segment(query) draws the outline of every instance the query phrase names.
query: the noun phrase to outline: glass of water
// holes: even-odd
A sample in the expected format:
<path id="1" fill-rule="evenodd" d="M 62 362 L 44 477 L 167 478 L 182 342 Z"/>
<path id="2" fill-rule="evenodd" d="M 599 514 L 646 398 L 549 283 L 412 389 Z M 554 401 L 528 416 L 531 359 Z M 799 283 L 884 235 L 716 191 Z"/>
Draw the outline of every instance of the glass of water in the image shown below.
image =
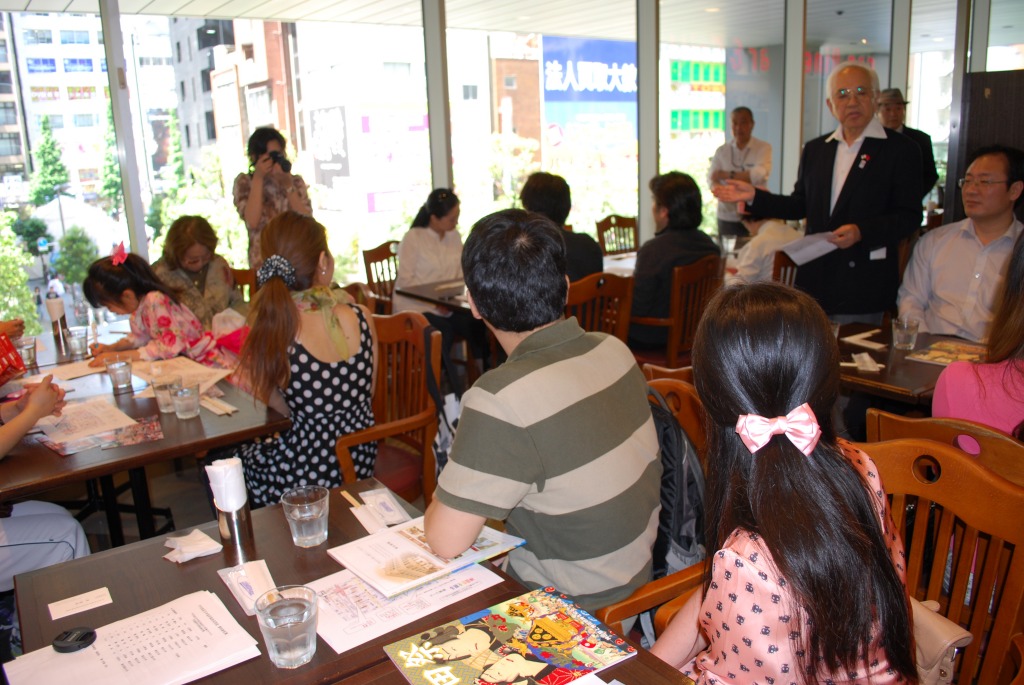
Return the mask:
<path id="1" fill-rule="evenodd" d="M 292 669 L 308 663 L 315 655 L 317 643 L 317 596 L 313 590 L 305 586 L 292 585 L 276 587 L 266 592 L 256 600 L 255 607 L 259 625 L 271 660 L 277 667 Z"/>
<path id="2" fill-rule="evenodd" d="M 169 374 L 161 374 L 153 377 L 152 385 L 160 413 L 175 413 L 174 396 L 182 387 L 182 380 L 181 376 Z"/>
<path id="3" fill-rule="evenodd" d="M 190 384 L 180 384 L 180 387 L 173 393 L 172 398 L 174 411 L 178 419 L 191 419 L 199 416 L 200 412 L 200 384 L 197 382 Z"/>
<path id="4" fill-rule="evenodd" d="M 132 391 L 132 385 L 131 381 L 132 373 L 132 358 L 124 355 L 111 355 L 104 358 L 105 365 L 113 387 L 114 394 L 120 394 Z"/>
<path id="5" fill-rule="evenodd" d="M 288 490 L 282 497 L 282 507 L 290 528 L 294 545 L 305 548 L 317 546 L 326 541 L 328 534 L 329 492 L 324 486 L 304 486 Z"/>

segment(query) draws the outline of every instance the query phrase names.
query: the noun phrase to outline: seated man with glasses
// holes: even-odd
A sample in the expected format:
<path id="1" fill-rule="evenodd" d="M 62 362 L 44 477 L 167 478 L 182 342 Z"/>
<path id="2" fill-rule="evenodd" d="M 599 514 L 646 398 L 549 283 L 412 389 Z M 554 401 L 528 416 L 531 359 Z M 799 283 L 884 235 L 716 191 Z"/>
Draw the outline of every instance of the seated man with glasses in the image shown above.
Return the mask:
<path id="1" fill-rule="evenodd" d="M 984 341 L 1013 246 L 1024 228 L 1014 215 L 1014 209 L 1024 194 L 1024 151 L 999 145 L 979 149 L 973 153 L 965 176 L 958 181 L 967 219 L 932 230 L 920 239 L 916 245 L 899 291 L 899 311 L 901 316 L 916 318 L 921 322 L 921 330 L 936 334 L 953 335 L 979 342 Z"/>
<path id="2" fill-rule="evenodd" d="M 919 147 L 906 137 L 884 128 L 875 117 L 878 77 L 872 68 L 857 62 L 843 62 L 828 76 L 826 104 L 839 124 L 834 132 L 808 142 L 804 147 L 797 181 L 790 196 L 775 195 L 742 181 L 728 180 L 712 189 L 718 200 L 746 203 L 747 212 L 784 219 L 807 219 L 807 235 L 827 232 L 838 249 L 799 267 L 795 284 L 816 298 L 832 320 L 842 323 L 856 321 L 880 323 L 884 312 L 894 306 L 899 282 L 898 245 L 921 225 L 921 163 Z"/>

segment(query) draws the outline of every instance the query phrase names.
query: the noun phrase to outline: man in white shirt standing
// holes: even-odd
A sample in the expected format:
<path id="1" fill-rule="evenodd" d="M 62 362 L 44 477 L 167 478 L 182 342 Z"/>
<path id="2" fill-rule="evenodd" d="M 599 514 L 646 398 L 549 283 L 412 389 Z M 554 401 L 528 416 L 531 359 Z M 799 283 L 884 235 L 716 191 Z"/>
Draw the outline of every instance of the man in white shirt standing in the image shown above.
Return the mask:
<path id="1" fill-rule="evenodd" d="M 964 178 L 959 181 L 967 219 L 932 230 L 917 242 L 899 291 L 899 311 L 901 316 L 916 318 L 921 322 L 921 330 L 936 334 L 953 335 L 979 342 L 984 341 L 1010 254 L 1024 227 L 1014 216 L 1014 208 L 1024 193 L 1024 151 L 1004 146 L 990 146 L 975 151 Z"/>
<path id="2" fill-rule="evenodd" d="M 772 160 L 772 149 L 770 144 L 751 135 L 755 124 L 752 112 L 748 107 L 740 106 L 732 110 L 730 116 L 733 139 L 717 149 L 711 163 L 708 176 L 708 185 L 712 188 L 728 179 L 742 180 L 756 186 L 764 186 L 771 172 Z M 737 203 L 719 201 L 717 212 L 720 244 L 723 236 L 746 236 L 747 232 L 742 223 L 737 208 Z"/>

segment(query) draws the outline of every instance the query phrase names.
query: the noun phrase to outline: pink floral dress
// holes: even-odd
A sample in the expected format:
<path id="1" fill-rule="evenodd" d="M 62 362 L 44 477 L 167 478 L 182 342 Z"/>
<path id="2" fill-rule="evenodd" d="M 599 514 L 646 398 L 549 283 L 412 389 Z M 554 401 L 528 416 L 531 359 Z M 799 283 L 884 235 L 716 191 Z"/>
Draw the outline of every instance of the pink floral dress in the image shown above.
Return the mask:
<path id="1" fill-rule="evenodd" d="M 214 367 L 234 368 L 234 361 L 227 354 L 217 349 L 211 334 L 205 331 L 198 318 L 184 305 L 176 303 L 167 295 L 158 291 L 151 291 L 144 296 L 136 310 L 130 316 L 130 332 L 125 338 L 139 353 L 140 359 L 145 360 L 169 359 L 183 354 L 195 361 Z"/>
<path id="2" fill-rule="evenodd" d="M 738 528 L 729 537 L 713 559 L 711 584 L 700 609 L 700 622 L 710 646 L 681 670 L 700 685 L 735 684 L 765 684 L 788 685 L 800 682 L 796 652 L 805 646 L 796 627 L 798 622 L 792 614 L 798 610 L 786 582 L 774 565 L 767 547 L 760 536 Z M 887 499 L 875 465 L 870 457 L 841 439 L 838 445 L 867 485 L 882 526 L 882 532 L 895 568 L 904 583 L 906 573 L 903 543 L 892 522 Z M 861 683 L 875 685 L 886 685 L 905 681 L 889 668 L 884 649 L 880 646 L 877 635 L 870 647 L 867 661 L 861 663 L 855 671 L 845 674 L 821 674 L 819 681 L 829 683 Z M 799 624 L 807 625 L 807 614 L 800 614 Z"/>

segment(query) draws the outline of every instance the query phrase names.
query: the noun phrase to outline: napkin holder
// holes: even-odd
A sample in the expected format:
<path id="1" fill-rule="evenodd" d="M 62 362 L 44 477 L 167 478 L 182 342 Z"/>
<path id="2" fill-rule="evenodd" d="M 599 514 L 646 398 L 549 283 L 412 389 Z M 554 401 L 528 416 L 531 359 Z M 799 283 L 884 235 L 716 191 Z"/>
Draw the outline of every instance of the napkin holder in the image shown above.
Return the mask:
<path id="1" fill-rule="evenodd" d="M 246 501 L 239 509 L 228 512 L 218 509 L 217 512 L 218 528 L 225 552 L 233 559 L 235 564 L 255 559 L 254 536 L 249 505 Z"/>

